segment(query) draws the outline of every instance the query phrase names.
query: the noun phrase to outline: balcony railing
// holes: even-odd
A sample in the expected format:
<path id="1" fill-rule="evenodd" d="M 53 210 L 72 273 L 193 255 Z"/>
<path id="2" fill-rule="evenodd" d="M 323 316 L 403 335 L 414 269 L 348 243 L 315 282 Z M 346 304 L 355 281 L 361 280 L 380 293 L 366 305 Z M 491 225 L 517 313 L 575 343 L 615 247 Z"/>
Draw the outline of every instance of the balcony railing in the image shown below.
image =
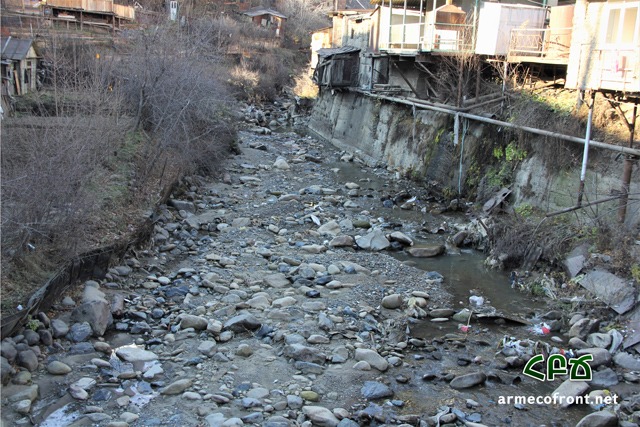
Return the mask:
<path id="1" fill-rule="evenodd" d="M 83 10 L 87 12 L 106 13 L 113 13 L 120 18 L 134 20 L 135 18 L 135 10 L 133 7 L 115 4 L 112 0 L 47 0 L 47 4 L 48 6 L 71 9 Z"/>
<path id="2" fill-rule="evenodd" d="M 567 64 L 569 59 L 569 53 L 571 40 L 572 28 L 550 28 L 540 29 L 518 28 L 511 31 L 510 43 L 508 57 L 510 61 L 519 60 L 530 60 L 534 62 L 545 62 L 562 63 Z"/>
<path id="3" fill-rule="evenodd" d="M 592 50 L 594 61 L 591 62 L 595 68 L 592 72 L 591 88 L 596 89 L 614 90 L 623 92 L 640 93 L 640 47 L 635 49 L 631 48 L 624 49 L 612 48 L 601 48 Z"/>
<path id="4" fill-rule="evenodd" d="M 461 24 L 439 23 L 435 22 L 426 26 L 425 34 L 421 46 L 421 51 L 426 51 L 448 53 L 452 53 L 473 52 L 474 48 L 473 43 L 473 26 L 468 24 Z"/>
<path id="5" fill-rule="evenodd" d="M 390 26 L 390 30 L 385 38 L 384 33 L 381 38 L 380 49 L 385 50 L 408 50 L 417 51 L 420 45 L 420 41 L 423 33 L 424 23 L 415 23 L 411 24 L 395 24 Z"/>

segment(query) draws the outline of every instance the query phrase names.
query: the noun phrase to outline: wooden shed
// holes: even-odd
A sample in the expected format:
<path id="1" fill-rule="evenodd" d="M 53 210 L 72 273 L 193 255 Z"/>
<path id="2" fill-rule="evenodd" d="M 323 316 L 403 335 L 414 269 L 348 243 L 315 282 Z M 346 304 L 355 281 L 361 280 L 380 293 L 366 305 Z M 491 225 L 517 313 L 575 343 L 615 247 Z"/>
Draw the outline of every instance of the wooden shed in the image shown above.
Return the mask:
<path id="1" fill-rule="evenodd" d="M 350 87 L 357 86 L 359 79 L 359 55 L 360 49 L 350 46 L 344 46 L 340 48 L 321 49 L 318 51 L 319 61 L 313 76 L 313 81 L 320 86 L 332 88 Z"/>
<path id="2" fill-rule="evenodd" d="M 251 18 L 255 25 L 263 27 L 272 30 L 276 37 L 282 37 L 283 25 L 287 18 L 285 15 L 275 10 L 268 8 L 258 7 L 250 9 L 243 13 L 245 15 Z"/>
<path id="3" fill-rule="evenodd" d="M 1 55 L 2 89 L 3 95 L 13 96 L 14 95 L 22 95 L 36 90 L 37 86 L 37 76 L 38 56 L 34 48 L 32 39 L 20 39 L 12 37 L 0 37 Z"/>

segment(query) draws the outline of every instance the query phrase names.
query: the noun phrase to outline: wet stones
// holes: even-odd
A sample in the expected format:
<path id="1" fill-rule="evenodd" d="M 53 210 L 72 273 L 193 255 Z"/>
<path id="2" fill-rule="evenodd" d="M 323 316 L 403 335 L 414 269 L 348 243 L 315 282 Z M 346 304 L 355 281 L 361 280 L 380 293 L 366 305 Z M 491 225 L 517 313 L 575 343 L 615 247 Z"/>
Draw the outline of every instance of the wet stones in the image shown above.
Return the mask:
<path id="1" fill-rule="evenodd" d="M 392 295 L 388 295 L 383 298 L 381 304 L 383 308 L 390 309 L 397 309 L 402 307 L 403 303 L 403 299 L 401 295 L 397 294 L 390 294 Z"/>
<path id="2" fill-rule="evenodd" d="M 589 383 L 582 381 L 575 381 L 565 380 L 561 385 L 556 388 L 552 395 L 562 396 L 560 407 L 567 408 L 571 404 L 568 402 L 574 402 L 576 399 L 566 399 L 569 397 L 575 398 L 576 396 L 580 396 L 584 394 L 588 391 L 589 387 Z"/>
<path id="3" fill-rule="evenodd" d="M 223 325 L 223 329 L 235 332 L 253 331 L 259 329 L 262 324 L 255 316 L 249 313 L 244 313 L 233 317 L 225 322 Z"/>
<path id="4" fill-rule="evenodd" d="M 82 304 L 74 309 L 71 316 L 72 320 L 80 323 L 87 322 L 91 327 L 93 334 L 100 336 L 104 335 L 105 331 L 113 322 L 113 318 L 111 312 L 111 307 L 109 303 L 106 299 L 105 294 L 92 284 L 86 284 L 83 293 Z"/>
<path id="5" fill-rule="evenodd" d="M 196 330 L 203 330 L 207 328 L 208 322 L 206 318 L 199 316 L 187 314 L 182 314 L 180 317 L 180 328 L 185 329 L 192 328 Z"/>
<path id="6" fill-rule="evenodd" d="M 369 349 L 359 348 L 355 350 L 355 355 L 354 357 L 356 361 L 363 361 L 367 363 L 372 367 L 382 372 L 386 371 L 389 366 L 389 362 L 381 356 L 375 351 Z"/>
<path id="7" fill-rule="evenodd" d="M 369 400 L 373 400 L 391 397 L 394 395 L 394 392 L 386 385 L 380 382 L 374 381 L 366 381 L 361 389 L 361 393 L 363 397 Z"/>
<path id="8" fill-rule="evenodd" d="M 134 346 L 127 346 L 116 349 L 116 355 L 123 360 L 133 363 L 136 362 L 144 362 L 156 360 L 158 359 L 158 355 L 150 351 Z"/>
<path id="9" fill-rule="evenodd" d="M 321 427 L 334 427 L 338 425 L 339 421 L 335 415 L 328 409 L 320 406 L 303 406 L 302 410 L 305 416 L 315 425 Z"/>
<path id="10" fill-rule="evenodd" d="M 418 258 L 422 258 L 435 257 L 441 255 L 445 252 L 445 245 L 428 245 L 430 246 L 412 247 L 407 249 L 407 253 L 412 256 Z"/>
<path id="11" fill-rule="evenodd" d="M 176 395 L 181 393 L 187 389 L 187 388 L 191 387 L 193 383 L 193 379 L 181 379 L 176 381 L 175 381 L 167 386 L 160 390 L 160 393 L 164 395 Z"/>
<path id="12" fill-rule="evenodd" d="M 59 361 L 51 361 L 47 366 L 47 371 L 52 375 L 63 375 L 67 374 L 71 371 L 71 367 L 64 363 Z"/>
<path id="13" fill-rule="evenodd" d="M 473 387 L 484 383 L 487 378 L 485 373 L 479 372 L 475 372 L 463 375 L 453 378 L 449 384 L 452 388 L 457 389 L 464 389 Z"/>
<path id="14" fill-rule="evenodd" d="M 38 358 L 34 351 L 30 349 L 21 351 L 17 354 L 16 361 L 17 365 L 26 369 L 31 372 L 35 371 L 38 367 Z"/>
<path id="15" fill-rule="evenodd" d="M 356 243 L 361 249 L 374 251 L 375 252 L 384 250 L 390 247 L 391 243 L 386 238 L 381 230 L 375 230 L 362 237 L 356 238 Z"/>

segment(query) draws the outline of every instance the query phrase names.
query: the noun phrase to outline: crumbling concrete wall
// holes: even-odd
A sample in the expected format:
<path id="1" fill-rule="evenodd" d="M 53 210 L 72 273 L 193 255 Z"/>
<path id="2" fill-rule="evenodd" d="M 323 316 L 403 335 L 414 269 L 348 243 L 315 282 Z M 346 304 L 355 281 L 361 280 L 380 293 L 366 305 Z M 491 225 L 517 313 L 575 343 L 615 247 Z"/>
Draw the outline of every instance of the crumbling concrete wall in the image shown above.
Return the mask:
<path id="1" fill-rule="evenodd" d="M 459 188 L 467 199 L 482 203 L 496 191 L 491 185 L 486 166 L 488 161 L 497 162 L 492 156 L 493 140 L 504 130 L 469 120 L 466 128 L 461 125 L 460 141 L 455 146 L 453 135 L 453 115 L 425 110 L 415 110 L 409 106 L 386 101 L 355 92 L 342 92 L 323 90 L 315 104 L 309 124 L 311 130 L 341 149 L 356 153 L 368 163 L 382 165 L 421 180 L 438 185 L 445 195 L 456 196 Z M 576 202 L 579 182 L 582 145 L 576 144 L 571 151 L 573 166 L 560 169 L 545 160 L 544 144 L 556 143 L 534 135 L 526 135 L 532 148 L 522 161 L 514 163 L 511 205 L 528 204 L 548 213 L 573 206 Z M 614 152 L 591 148 L 583 203 L 607 197 L 621 189 L 622 158 Z M 613 223 L 616 219 L 618 200 L 592 207 L 581 215 L 602 216 Z M 627 226 L 640 226 L 640 201 L 632 202 L 627 211 Z M 640 172 L 637 166 L 633 170 L 630 193 L 640 194 Z M 464 129 L 464 147 L 460 179 L 460 157 Z"/>

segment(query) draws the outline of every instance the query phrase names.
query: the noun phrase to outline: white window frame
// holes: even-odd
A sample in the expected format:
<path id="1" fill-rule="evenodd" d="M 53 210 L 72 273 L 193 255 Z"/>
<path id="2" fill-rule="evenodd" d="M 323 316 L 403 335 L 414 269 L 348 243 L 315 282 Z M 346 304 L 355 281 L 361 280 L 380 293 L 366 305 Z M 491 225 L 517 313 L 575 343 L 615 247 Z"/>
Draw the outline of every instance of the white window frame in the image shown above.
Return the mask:
<path id="1" fill-rule="evenodd" d="M 604 22 L 602 35 L 602 44 L 609 48 L 636 48 L 640 43 L 640 2 L 636 1 L 634 2 L 612 2 L 607 4 L 606 13 L 606 17 L 603 22 Z M 629 9 L 636 9 L 636 17 L 633 40 L 629 43 L 622 43 L 622 38 L 624 27 L 624 19 L 625 13 L 629 13 Z M 618 20 L 618 29 L 613 41 L 609 42 L 607 40 L 610 13 L 615 10 L 620 12 Z"/>

